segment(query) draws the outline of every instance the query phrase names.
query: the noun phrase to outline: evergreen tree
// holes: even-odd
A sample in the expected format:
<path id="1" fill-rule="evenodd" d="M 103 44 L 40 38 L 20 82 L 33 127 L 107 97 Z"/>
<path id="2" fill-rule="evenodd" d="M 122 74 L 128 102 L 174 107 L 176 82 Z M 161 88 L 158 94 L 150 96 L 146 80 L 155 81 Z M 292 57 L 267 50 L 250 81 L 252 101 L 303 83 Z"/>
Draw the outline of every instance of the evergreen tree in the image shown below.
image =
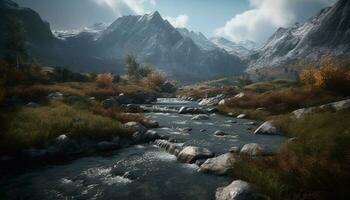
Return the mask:
<path id="1" fill-rule="evenodd" d="M 127 73 L 130 79 L 131 78 L 133 80 L 140 80 L 141 77 L 139 71 L 139 64 L 136 60 L 135 56 L 134 56 L 130 54 L 128 55 L 127 56 L 126 61 L 126 65 Z"/>

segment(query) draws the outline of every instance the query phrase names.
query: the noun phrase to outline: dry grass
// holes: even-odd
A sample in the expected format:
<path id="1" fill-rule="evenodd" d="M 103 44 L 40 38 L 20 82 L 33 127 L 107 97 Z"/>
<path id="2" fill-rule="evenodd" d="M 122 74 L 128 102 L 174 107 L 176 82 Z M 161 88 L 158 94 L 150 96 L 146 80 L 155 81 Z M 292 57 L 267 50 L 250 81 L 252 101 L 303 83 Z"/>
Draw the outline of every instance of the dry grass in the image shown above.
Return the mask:
<path id="1" fill-rule="evenodd" d="M 147 88 L 144 84 L 140 83 L 115 84 L 108 87 L 101 88 L 95 83 L 68 82 L 66 83 L 61 83 L 49 85 L 45 85 L 41 84 L 28 86 L 18 86 L 9 88 L 8 93 L 9 96 L 17 96 L 24 100 L 39 100 L 46 96 L 50 93 L 55 92 L 60 92 L 66 95 L 83 96 L 91 96 L 95 97 L 99 99 L 107 98 L 111 96 L 117 95 L 121 93 L 128 94 L 134 93 L 140 91 L 155 92 L 153 89 Z"/>
<path id="2" fill-rule="evenodd" d="M 111 108 L 106 109 L 99 105 L 95 105 L 92 109 L 92 112 L 96 115 L 98 115 L 114 119 L 120 121 L 121 123 L 125 123 L 133 121 L 140 122 L 144 119 L 144 115 L 140 114 L 132 113 L 124 113 L 124 110 L 120 108 L 117 107 Z"/>
<path id="3" fill-rule="evenodd" d="M 218 94 L 232 95 L 237 94 L 237 89 L 233 86 L 214 87 L 202 86 L 186 86 L 177 90 L 177 95 L 181 96 L 185 96 L 194 98 L 198 99 L 202 98 L 206 98 L 211 96 L 220 95 Z"/>

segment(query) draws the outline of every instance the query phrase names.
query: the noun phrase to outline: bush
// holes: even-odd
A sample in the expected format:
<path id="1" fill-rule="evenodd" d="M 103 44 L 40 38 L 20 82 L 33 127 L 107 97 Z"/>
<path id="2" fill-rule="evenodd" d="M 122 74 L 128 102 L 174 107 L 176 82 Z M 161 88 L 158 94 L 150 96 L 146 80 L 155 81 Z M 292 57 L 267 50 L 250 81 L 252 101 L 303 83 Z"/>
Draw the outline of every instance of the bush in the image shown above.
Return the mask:
<path id="1" fill-rule="evenodd" d="M 113 81 L 113 75 L 109 73 L 104 73 L 106 74 L 98 74 L 96 79 L 96 83 L 97 83 L 99 87 L 108 87 L 112 85 Z"/>
<path id="2" fill-rule="evenodd" d="M 308 89 L 323 89 L 341 95 L 350 95 L 350 70 L 349 68 L 332 63 L 329 59 L 321 60 L 321 67 L 318 69 L 311 69 L 303 70 L 300 75 L 302 82 L 306 85 Z"/>
<path id="3" fill-rule="evenodd" d="M 150 73 L 147 77 L 145 81 L 145 83 L 149 88 L 154 89 L 159 91 L 161 86 L 165 83 L 166 79 L 158 72 L 154 72 Z"/>

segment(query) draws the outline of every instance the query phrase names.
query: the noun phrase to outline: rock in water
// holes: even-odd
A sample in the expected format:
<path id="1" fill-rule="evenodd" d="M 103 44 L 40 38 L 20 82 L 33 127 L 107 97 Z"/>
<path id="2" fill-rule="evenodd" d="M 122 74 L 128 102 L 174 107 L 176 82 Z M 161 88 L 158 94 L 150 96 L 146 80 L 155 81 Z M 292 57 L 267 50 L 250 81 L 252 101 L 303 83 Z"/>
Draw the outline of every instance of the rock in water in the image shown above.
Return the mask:
<path id="1" fill-rule="evenodd" d="M 245 144 L 240 151 L 241 156 L 242 155 L 251 156 L 257 156 L 272 155 L 273 153 L 273 151 L 267 147 L 265 146 L 260 145 L 256 143 L 248 143 L 250 144 Z"/>
<path id="2" fill-rule="evenodd" d="M 254 131 L 254 134 L 269 135 L 283 135 L 282 131 L 278 128 L 273 125 L 271 121 L 266 121 L 268 122 L 265 122 Z"/>
<path id="3" fill-rule="evenodd" d="M 196 160 L 201 159 L 213 157 L 214 155 L 211 151 L 205 148 L 196 147 L 192 146 L 187 146 L 179 153 L 177 158 L 178 158 L 179 161 L 189 163 L 194 163 Z"/>
<path id="4" fill-rule="evenodd" d="M 199 114 L 201 115 L 197 115 L 192 118 L 192 120 L 208 120 L 209 118 L 209 116 L 207 115 Z"/>
<path id="5" fill-rule="evenodd" d="M 241 119 L 246 118 L 246 114 L 241 114 L 237 116 L 237 119 Z"/>
<path id="6" fill-rule="evenodd" d="M 201 165 L 199 170 L 200 172 L 211 173 L 219 175 L 223 175 L 227 174 L 232 167 L 236 160 L 233 153 L 227 153 L 226 154 L 220 155 L 220 156 L 208 159 Z"/>
<path id="7" fill-rule="evenodd" d="M 144 134 L 147 130 L 147 128 L 138 122 L 129 122 L 123 125 L 125 126 L 125 127 L 129 129 L 133 132 L 138 132 L 142 134 Z"/>
<path id="8" fill-rule="evenodd" d="M 244 181 L 240 180 L 235 180 L 237 181 L 234 181 L 229 185 L 225 187 L 221 187 L 216 190 L 216 200 L 252 200 L 261 199 L 257 193 L 253 190 L 251 185 L 248 183 Z"/>

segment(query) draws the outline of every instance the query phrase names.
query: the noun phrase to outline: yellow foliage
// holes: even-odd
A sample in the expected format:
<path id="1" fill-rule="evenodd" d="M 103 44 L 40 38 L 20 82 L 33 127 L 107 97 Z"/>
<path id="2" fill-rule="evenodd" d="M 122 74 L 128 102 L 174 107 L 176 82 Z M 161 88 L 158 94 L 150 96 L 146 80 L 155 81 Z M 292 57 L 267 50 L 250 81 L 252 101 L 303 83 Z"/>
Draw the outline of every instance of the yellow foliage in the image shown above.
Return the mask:
<path id="1" fill-rule="evenodd" d="M 110 73 L 106 73 L 102 74 L 98 74 L 96 78 L 96 83 L 97 81 L 98 86 L 103 87 L 107 87 L 112 85 L 113 81 L 113 75 Z"/>
<path id="2" fill-rule="evenodd" d="M 320 63 L 321 65 L 319 69 L 307 69 L 302 71 L 300 76 L 303 83 L 310 89 L 323 89 L 347 95 L 349 93 L 350 85 L 350 69 L 342 66 L 340 64 L 336 64 L 327 58 L 321 60 Z"/>
<path id="3" fill-rule="evenodd" d="M 148 75 L 146 79 L 145 78 L 145 83 L 147 86 L 148 87 L 152 89 L 159 89 L 166 80 L 159 72 L 153 72 L 149 74 Z"/>

